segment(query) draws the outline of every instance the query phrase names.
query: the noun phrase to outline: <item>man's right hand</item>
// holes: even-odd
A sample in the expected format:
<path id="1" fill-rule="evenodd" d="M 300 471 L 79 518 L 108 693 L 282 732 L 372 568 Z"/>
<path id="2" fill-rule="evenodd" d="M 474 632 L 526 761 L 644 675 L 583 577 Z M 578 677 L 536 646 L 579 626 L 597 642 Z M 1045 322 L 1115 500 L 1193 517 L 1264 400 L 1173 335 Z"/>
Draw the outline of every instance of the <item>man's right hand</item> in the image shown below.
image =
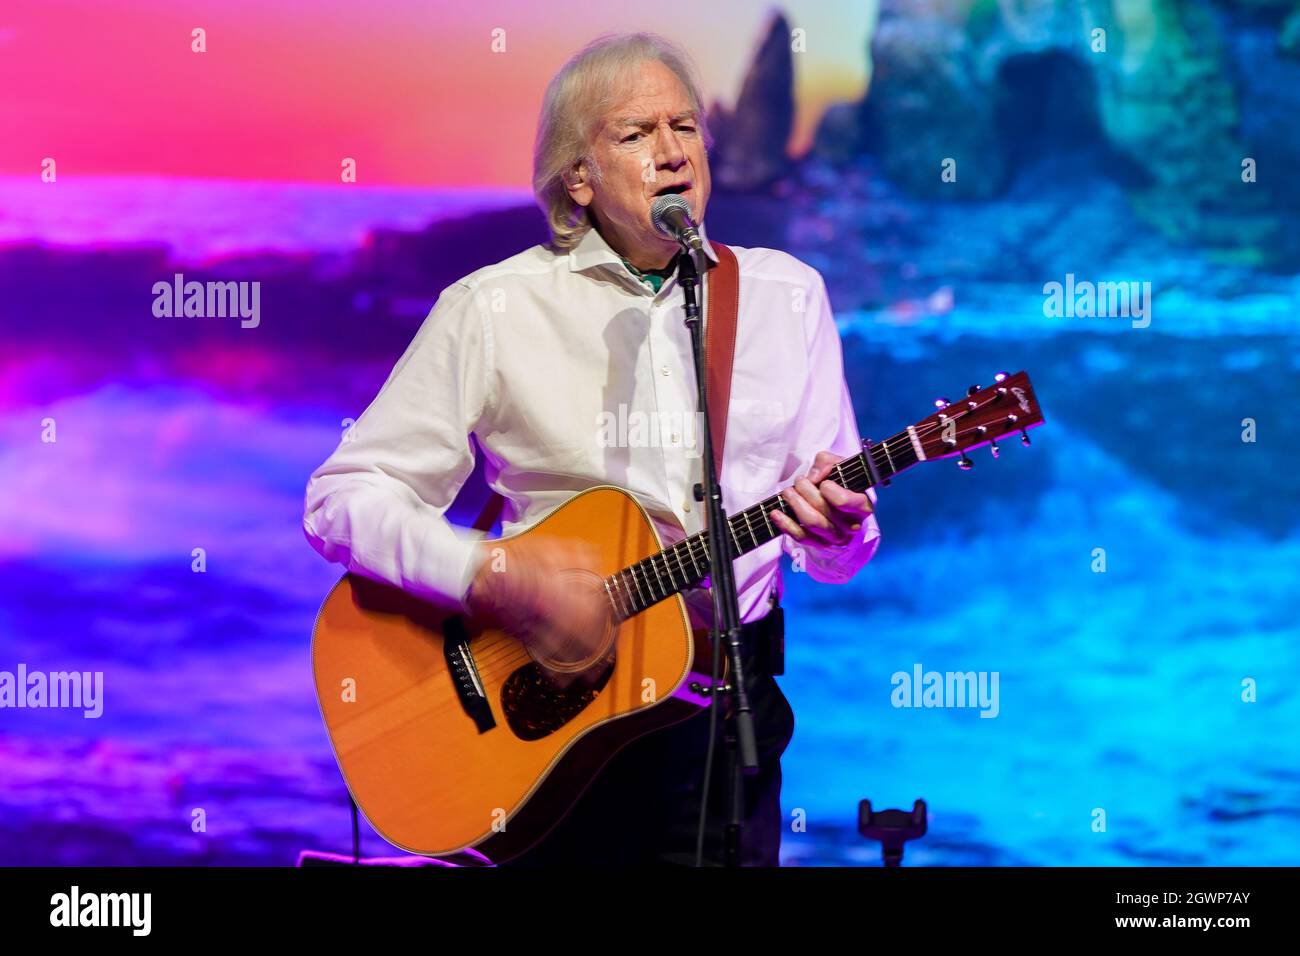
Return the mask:
<path id="1" fill-rule="evenodd" d="M 566 570 L 595 568 L 599 559 L 595 547 L 585 542 L 530 534 L 522 538 L 484 543 L 490 551 L 499 547 L 502 551 L 485 559 L 479 566 L 465 601 L 472 615 L 483 618 L 530 646 L 541 659 L 572 663 L 585 660 L 595 652 L 611 624 L 611 608 L 604 588 L 587 576 L 566 574 Z M 577 681 L 590 685 L 600 678 L 604 668 L 599 664 L 579 672 L 556 671 L 542 664 L 544 675 L 562 689 Z"/>

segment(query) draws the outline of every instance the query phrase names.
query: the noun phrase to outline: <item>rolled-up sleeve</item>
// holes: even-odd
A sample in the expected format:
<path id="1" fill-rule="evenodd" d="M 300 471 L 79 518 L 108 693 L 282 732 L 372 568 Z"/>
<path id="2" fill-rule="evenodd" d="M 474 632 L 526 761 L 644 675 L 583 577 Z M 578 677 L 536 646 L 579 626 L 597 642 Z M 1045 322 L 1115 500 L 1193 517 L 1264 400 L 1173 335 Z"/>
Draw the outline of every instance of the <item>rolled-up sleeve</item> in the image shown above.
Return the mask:
<path id="1" fill-rule="evenodd" d="M 808 356 L 808 375 L 796 423 L 793 447 L 800 464 L 794 478 L 806 476 L 818 451 L 829 450 L 842 459 L 860 453 L 862 448 L 852 401 L 844 373 L 842 347 L 823 279 L 817 271 L 809 269 L 811 286 L 807 299 L 806 328 Z M 873 512 L 847 544 L 838 547 L 818 543 L 810 537 L 801 542 L 782 534 L 782 547 L 797 561 L 802 556 L 804 568 L 814 580 L 825 583 L 840 583 L 853 577 L 873 556 L 879 544 L 880 530 Z M 874 507 L 876 496 L 873 488 L 866 492 Z"/>
<path id="2" fill-rule="evenodd" d="M 327 460 L 310 477 L 306 490 L 303 527 L 308 541 L 327 560 L 339 562 L 351 572 L 381 581 L 442 605 L 462 609 L 475 571 L 484 556 L 479 534 L 452 525 L 444 515 L 475 464 L 471 436 L 491 402 L 492 343 L 488 324 L 475 294 L 465 283 L 457 283 L 445 289 L 379 392 Z"/>

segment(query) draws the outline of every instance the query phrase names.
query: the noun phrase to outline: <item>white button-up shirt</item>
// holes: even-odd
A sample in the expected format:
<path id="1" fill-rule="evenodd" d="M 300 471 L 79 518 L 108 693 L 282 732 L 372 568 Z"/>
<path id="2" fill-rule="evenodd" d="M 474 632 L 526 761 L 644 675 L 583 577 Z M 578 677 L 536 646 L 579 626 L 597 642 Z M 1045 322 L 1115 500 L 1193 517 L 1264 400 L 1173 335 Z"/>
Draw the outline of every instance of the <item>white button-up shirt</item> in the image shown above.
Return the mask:
<path id="1" fill-rule="evenodd" d="M 506 499 L 501 530 L 506 536 L 533 524 L 573 495 L 598 483 L 624 486 L 646 507 L 667 546 L 704 527 L 705 515 L 692 490 L 703 477 L 691 340 L 678 281 L 671 276 L 656 293 L 630 270 L 594 228 L 566 254 L 539 245 L 473 273 L 445 289 L 378 394 L 331 456 L 312 474 L 306 490 L 304 529 L 311 544 L 328 560 L 446 606 L 461 607 L 487 547 L 480 534 L 451 525 L 444 515 L 475 463 L 471 432 L 486 452 L 486 480 Z M 845 457 L 862 451 L 843 368 L 840 341 L 821 274 L 787 253 L 770 249 L 733 247 L 741 269 L 739 315 L 721 486 L 728 515 L 744 509 L 806 475 L 819 449 Z M 770 592 L 782 593 L 779 558 L 783 549 L 818 582 L 846 581 L 872 557 L 880 532 L 873 515 L 846 546 L 836 548 L 780 536 L 734 561 L 742 622 L 765 616 Z M 685 596 L 697 626 L 712 620 L 708 591 L 692 588 Z M 708 273 L 702 269 L 701 309 L 707 314 Z M 708 258 L 718 258 L 701 229 Z"/>

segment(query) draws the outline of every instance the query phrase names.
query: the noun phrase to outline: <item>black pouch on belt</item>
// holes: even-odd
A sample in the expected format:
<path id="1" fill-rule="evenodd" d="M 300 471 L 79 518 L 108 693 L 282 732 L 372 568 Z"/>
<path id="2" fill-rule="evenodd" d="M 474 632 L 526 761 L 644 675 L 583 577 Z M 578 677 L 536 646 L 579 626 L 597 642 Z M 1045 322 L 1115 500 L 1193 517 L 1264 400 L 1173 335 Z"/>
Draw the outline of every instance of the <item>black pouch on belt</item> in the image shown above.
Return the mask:
<path id="1" fill-rule="evenodd" d="M 756 645 L 755 649 L 756 663 L 761 671 L 771 676 L 781 676 L 784 672 L 784 620 L 783 609 L 779 604 L 775 604 L 763 619 L 755 637 Z"/>

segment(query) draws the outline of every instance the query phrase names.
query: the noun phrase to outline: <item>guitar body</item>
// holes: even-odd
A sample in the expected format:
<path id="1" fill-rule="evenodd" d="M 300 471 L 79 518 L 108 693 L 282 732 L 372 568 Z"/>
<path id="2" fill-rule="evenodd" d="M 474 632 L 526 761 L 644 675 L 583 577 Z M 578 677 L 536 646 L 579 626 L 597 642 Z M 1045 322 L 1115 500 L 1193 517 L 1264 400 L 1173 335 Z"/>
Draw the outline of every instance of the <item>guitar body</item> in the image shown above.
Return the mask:
<path id="1" fill-rule="evenodd" d="M 515 638 L 364 577 L 348 573 L 330 592 L 320 610 L 313 633 L 313 672 L 322 716 L 345 782 L 366 819 L 387 841 L 411 853 L 439 856 L 474 847 L 496 863 L 520 854 L 542 838 L 564 815 L 613 754 L 634 738 L 697 714 L 708 701 L 689 690 L 691 681 L 708 682 L 708 632 L 692 630 L 683 598 L 678 593 L 617 625 L 613 667 L 597 686 L 558 690 L 542 679 L 535 661 Z M 598 566 L 582 569 L 602 578 L 660 551 L 663 546 L 649 516 L 631 494 L 613 486 L 598 486 L 574 496 L 532 527 L 506 540 L 540 533 L 589 541 L 598 550 Z"/>

